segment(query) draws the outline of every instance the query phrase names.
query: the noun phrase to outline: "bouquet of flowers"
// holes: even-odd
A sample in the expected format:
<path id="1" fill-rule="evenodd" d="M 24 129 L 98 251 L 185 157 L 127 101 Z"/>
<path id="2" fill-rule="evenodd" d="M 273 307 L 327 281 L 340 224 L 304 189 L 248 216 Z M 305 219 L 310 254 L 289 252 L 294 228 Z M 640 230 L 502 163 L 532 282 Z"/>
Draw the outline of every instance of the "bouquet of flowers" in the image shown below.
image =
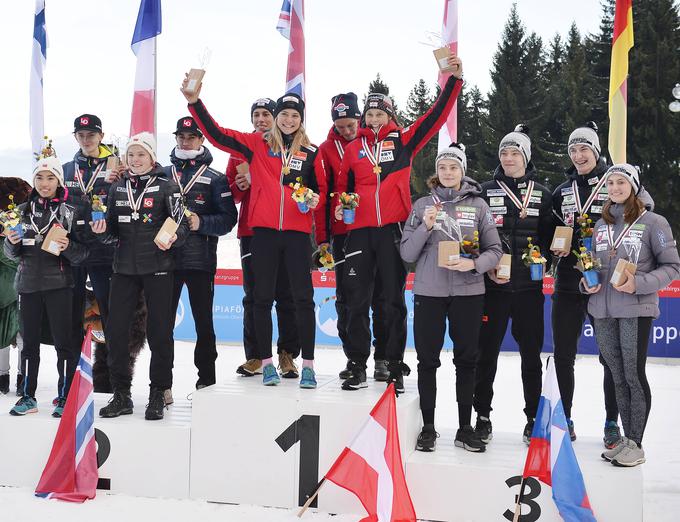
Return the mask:
<path id="1" fill-rule="evenodd" d="M 107 208 L 102 202 L 100 197 L 97 195 L 92 195 L 92 210 L 91 212 L 93 221 L 104 220 L 104 213 L 106 212 Z"/>
<path id="2" fill-rule="evenodd" d="M 527 236 L 528 244 L 522 255 L 522 260 L 526 266 L 530 267 L 531 279 L 534 280 L 542 280 L 544 273 L 544 267 L 547 260 L 541 253 L 539 246 L 532 243 L 532 238 Z"/>
<path id="3" fill-rule="evenodd" d="M 346 224 L 350 224 L 354 223 L 355 217 L 356 209 L 359 205 L 359 201 L 360 197 L 357 193 L 349 193 L 343 192 L 338 195 L 338 199 L 341 206 L 342 207 L 343 221 Z"/>
<path id="4" fill-rule="evenodd" d="M 591 218 L 587 214 L 583 214 L 577 218 L 577 222 L 579 226 L 580 244 L 586 248 L 586 250 L 591 251 L 592 249 L 593 223 Z"/>
<path id="5" fill-rule="evenodd" d="M 46 134 L 43 138 L 45 141 L 45 145 L 39 153 L 34 153 L 35 161 L 39 161 L 50 156 L 56 156 L 56 152 L 52 146 L 52 140 Z"/>
<path id="6" fill-rule="evenodd" d="M 468 238 L 468 235 L 464 235 L 461 244 L 461 249 L 462 251 L 460 255 L 463 257 L 472 258 L 478 256 L 480 247 L 479 242 L 479 232 L 475 230 L 471 239 Z"/>
<path id="7" fill-rule="evenodd" d="M 577 259 L 576 267 L 583 272 L 584 277 L 588 286 L 593 287 L 599 285 L 599 274 L 598 272 L 601 268 L 601 263 L 599 259 L 595 257 L 592 251 L 587 250 L 586 246 L 581 246 L 578 251 L 574 250 L 573 251 Z"/>
<path id="8" fill-rule="evenodd" d="M 14 195 L 10 194 L 8 197 L 10 202 L 6 210 L 0 212 L 0 224 L 5 229 L 19 232 L 22 236 L 22 228 L 20 224 L 21 217 L 14 202 Z"/>
<path id="9" fill-rule="evenodd" d="M 301 177 L 297 177 L 295 183 L 290 183 L 289 185 L 293 190 L 291 198 L 297 203 L 299 210 L 303 213 L 307 213 L 309 210 L 308 202 L 312 199 L 313 195 L 313 191 L 304 185 Z"/>
<path id="10" fill-rule="evenodd" d="M 324 243 L 314 252 L 313 257 L 314 263 L 316 267 L 321 269 L 326 270 L 334 268 L 335 264 L 334 259 L 330 250 L 330 246 L 328 243 Z"/>

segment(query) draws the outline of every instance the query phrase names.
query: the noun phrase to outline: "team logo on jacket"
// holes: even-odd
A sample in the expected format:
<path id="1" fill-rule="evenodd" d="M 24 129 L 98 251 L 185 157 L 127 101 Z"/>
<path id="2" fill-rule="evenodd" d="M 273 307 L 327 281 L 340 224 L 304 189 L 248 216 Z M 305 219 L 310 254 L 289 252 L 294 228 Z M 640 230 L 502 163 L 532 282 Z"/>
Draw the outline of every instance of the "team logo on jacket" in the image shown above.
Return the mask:
<path id="1" fill-rule="evenodd" d="M 350 107 L 345 104 L 342 102 L 335 106 L 335 110 L 339 113 L 343 113 L 347 111 Z"/>
<path id="2" fill-rule="evenodd" d="M 199 193 L 196 197 L 195 202 L 197 204 L 202 205 L 205 203 L 205 199 L 203 195 L 204 194 Z"/>
<path id="3" fill-rule="evenodd" d="M 299 159 L 299 160 L 303 161 L 307 160 L 307 153 L 302 151 L 298 151 L 298 152 L 294 154 L 293 158 Z"/>
<path id="4" fill-rule="evenodd" d="M 504 222 L 504 216 L 502 215 L 494 215 L 493 220 L 494 218 L 494 223 L 497 227 L 502 226 L 503 226 Z"/>
<path id="5" fill-rule="evenodd" d="M 143 203 L 143 207 L 146 208 L 152 208 L 153 206 L 153 198 L 144 198 Z"/>
<path id="6" fill-rule="evenodd" d="M 394 142 L 392 141 L 385 140 L 384 142 L 383 140 L 382 149 L 383 151 L 388 150 L 394 150 L 395 146 Z"/>
<path id="7" fill-rule="evenodd" d="M 150 213 L 146 213 L 144 214 L 143 215 L 143 223 L 151 223 L 152 221 L 152 214 Z"/>
<path id="8" fill-rule="evenodd" d="M 364 149 L 362 149 L 364 148 L 360 149 L 358 155 L 358 159 L 362 159 L 363 158 L 366 156 L 366 153 Z"/>

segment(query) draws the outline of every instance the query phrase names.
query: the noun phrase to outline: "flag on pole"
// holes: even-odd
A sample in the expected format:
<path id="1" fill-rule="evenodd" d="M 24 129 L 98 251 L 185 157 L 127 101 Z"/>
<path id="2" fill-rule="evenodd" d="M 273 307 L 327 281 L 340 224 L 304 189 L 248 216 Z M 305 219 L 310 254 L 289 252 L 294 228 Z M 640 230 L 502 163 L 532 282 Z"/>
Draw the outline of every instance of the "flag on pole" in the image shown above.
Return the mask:
<path id="1" fill-rule="evenodd" d="M 130 131 L 131 136 L 146 131 L 156 135 L 156 38 L 162 31 L 161 0 L 141 0 L 140 6 L 131 44 L 132 50 L 137 58 L 134 92 Z"/>
<path id="2" fill-rule="evenodd" d="M 443 42 L 448 45 L 453 54 L 458 54 L 458 0 L 444 0 L 444 13 L 441 33 Z M 438 149 L 446 148 L 453 142 L 457 142 L 457 100 L 449 114 L 445 125 L 439 130 Z M 450 74 L 450 73 L 445 74 L 440 72 L 438 78 L 438 84 L 442 90 Z"/>
<path id="3" fill-rule="evenodd" d="M 32 151 L 35 155 L 39 154 L 43 146 L 44 130 L 43 78 L 44 71 L 46 64 L 47 38 L 45 12 L 45 0 L 36 0 L 34 20 L 32 57 L 30 79 L 30 94 L 29 125 L 32 147 Z"/>
<path id="4" fill-rule="evenodd" d="M 534 477 L 552 487 L 552 496 L 560 514 L 566 522 L 595 522 L 596 520 L 589 502 L 582 475 L 571 443 L 555 370 L 553 359 L 550 357 L 544 381 L 524 470 L 523 478 Z"/>
<path id="5" fill-rule="evenodd" d="M 627 95 L 628 58 L 629 50 L 634 46 L 633 29 L 633 15 L 632 0 L 616 0 L 616 6 L 612 44 L 609 96 L 609 117 L 610 121 L 608 143 L 610 156 L 614 164 L 626 163 Z"/>
<path id="6" fill-rule="evenodd" d="M 51 452 L 35 492 L 36 496 L 51 498 L 74 502 L 82 502 L 95 497 L 98 478 L 98 471 L 94 429 L 94 405 L 91 348 L 91 327 L 88 327 L 82 346 L 80 360 L 73 379 Z"/>
<path id="7" fill-rule="evenodd" d="M 355 494 L 359 499 L 369 515 L 361 522 L 385 522 L 396 521 L 405 522 L 416 521 L 416 515 L 406 483 L 401 456 L 397 423 L 394 384 L 390 384 L 370 413 L 365 423 L 349 446 L 344 449 L 324 478 Z"/>
<path id="8" fill-rule="evenodd" d="M 276 28 L 282 36 L 289 40 L 289 52 L 288 56 L 285 91 L 287 93 L 292 92 L 298 94 L 303 100 L 305 97 L 305 48 L 304 25 L 304 0 L 283 0 L 283 3 Z"/>

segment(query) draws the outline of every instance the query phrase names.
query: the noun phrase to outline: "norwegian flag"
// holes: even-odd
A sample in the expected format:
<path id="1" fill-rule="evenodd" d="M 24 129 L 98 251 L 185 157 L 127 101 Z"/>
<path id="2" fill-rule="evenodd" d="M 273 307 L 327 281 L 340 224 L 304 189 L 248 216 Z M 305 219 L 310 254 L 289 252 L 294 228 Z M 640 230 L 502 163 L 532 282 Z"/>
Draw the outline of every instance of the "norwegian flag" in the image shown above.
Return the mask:
<path id="1" fill-rule="evenodd" d="M 74 502 L 81 502 L 95 498 L 98 479 L 98 472 L 94 426 L 94 405 L 91 350 L 92 327 L 88 327 L 81 351 L 80 361 L 73 378 L 67 400 L 50 455 L 35 492 L 36 496 Z"/>
<path id="2" fill-rule="evenodd" d="M 283 0 L 283 3 L 276 28 L 284 38 L 290 41 L 287 68 L 285 93 L 292 92 L 298 94 L 303 100 L 305 97 L 305 48 L 304 25 L 304 0 Z"/>
<path id="3" fill-rule="evenodd" d="M 352 492 L 358 497 L 369 516 L 364 518 L 359 522 L 415 522 L 417 518 L 407 486 L 401 456 L 397 423 L 394 384 L 390 384 L 374 407 L 364 425 L 349 446 L 344 449 L 325 477 L 339 486 Z"/>
<path id="4" fill-rule="evenodd" d="M 442 27 L 442 41 L 451 48 L 452 53 L 457 55 L 458 51 L 458 0 L 444 0 L 444 11 Z M 457 101 L 456 101 L 445 124 L 439 131 L 438 148 L 441 149 L 447 147 L 453 142 L 457 142 Z M 444 74 L 440 72 L 438 78 L 438 85 L 443 89 L 450 73 Z"/>
<path id="5" fill-rule="evenodd" d="M 141 132 L 146 131 L 156 135 L 156 38 L 161 32 L 162 27 L 161 0 L 141 0 L 137 19 L 133 35 L 131 47 L 137 58 L 133 103 L 131 118 L 130 135 L 133 136 Z"/>

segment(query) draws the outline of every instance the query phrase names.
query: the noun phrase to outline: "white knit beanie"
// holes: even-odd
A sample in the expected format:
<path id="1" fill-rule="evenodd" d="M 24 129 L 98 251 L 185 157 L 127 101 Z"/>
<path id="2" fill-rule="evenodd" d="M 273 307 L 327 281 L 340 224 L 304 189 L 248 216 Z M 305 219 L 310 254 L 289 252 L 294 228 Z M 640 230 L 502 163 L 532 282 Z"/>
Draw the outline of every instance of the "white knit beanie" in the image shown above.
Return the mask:
<path id="1" fill-rule="evenodd" d="M 131 137 L 127 145 L 128 150 L 132 145 L 137 145 L 141 147 L 149 153 L 152 159 L 153 164 L 157 161 L 156 149 L 157 147 L 155 138 L 152 133 L 147 132 L 142 132 Z"/>
<path id="2" fill-rule="evenodd" d="M 35 185 L 35 178 L 39 172 L 48 171 L 57 177 L 59 186 L 63 188 L 65 187 L 63 169 L 60 162 L 56 156 L 48 156 L 48 157 L 40 159 L 36 164 L 33 171 L 33 185 Z"/>
<path id="3" fill-rule="evenodd" d="M 527 134 L 528 128 L 523 124 L 519 124 L 515 127 L 514 131 L 506 135 L 501 141 L 499 148 L 499 159 L 501 152 L 505 149 L 514 149 L 518 150 L 523 154 L 525 162 L 525 167 L 531 161 L 531 140 Z"/>
<path id="4" fill-rule="evenodd" d="M 617 174 L 626 178 L 633 187 L 633 192 L 636 196 L 639 194 L 641 187 L 638 167 L 625 163 L 623 164 L 615 164 L 608 169 L 605 175 L 607 177 L 613 174 Z"/>
<path id="5" fill-rule="evenodd" d="M 601 152 L 601 148 L 597 132 L 598 128 L 594 122 L 590 121 L 583 126 L 576 129 L 570 134 L 568 142 L 568 152 L 570 152 L 572 148 L 577 145 L 584 145 L 590 148 L 594 152 L 596 159 L 599 159 Z"/>
<path id="6" fill-rule="evenodd" d="M 447 147 L 440 150 L 437 155 L 435 164 L 435 168 L 437 168 L 438 164 L 441 160 L 452 160 L 457 162 L 460 166 L 463 172 L 466 173 L 467 167 L 467 161 L 465 151 L 465 146 L 462 144 L 453 143 Z"/>

